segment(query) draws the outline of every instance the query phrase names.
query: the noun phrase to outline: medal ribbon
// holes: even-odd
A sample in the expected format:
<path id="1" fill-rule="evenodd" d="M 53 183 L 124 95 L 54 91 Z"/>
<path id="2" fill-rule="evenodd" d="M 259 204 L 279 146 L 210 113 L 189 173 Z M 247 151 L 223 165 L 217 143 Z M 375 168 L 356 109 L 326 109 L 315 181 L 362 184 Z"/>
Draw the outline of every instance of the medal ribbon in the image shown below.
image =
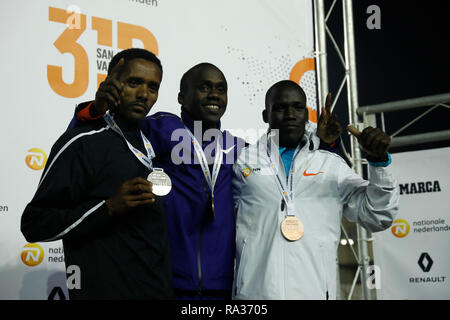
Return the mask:
<path id="1" fill-rule="evenodd" d="M 216 151 L 216 153 L 214 162 L 212 175 L 211 175 L 207 161 L 206 156 L 200 144 L 190 130 L 186 126 L 186 129 L 191 137 L 193 146 L 197 156 L 200 161 L 201 167 L 206 180 L 211 190 L 212 199 L 214 199 L 214 194 L 213 196 L 215 182 L 218 176 L 223 159 L 222 156 L 222 150 L 218 141 Z"/>
<path id="2" fill-rule="evenodd" d="M 122 137 L 125 141 L 127 145 L 130 150 L 142 164 L 148 168 L 149 170 L 153 170 L 152 160 L 155 156 L 153 148 L 149 140 L 143 135 L 142 131 L 140 131 L 141 136 L 144 143 L 144 146 L 146 150 L 147 155 L 145 155 L 139 150 L 133 146 L 128 141 L 120 128 L 114 120 L 112 116 L 108 110 L 103 117 L 106 122 L 111 129 Z"/>
<path id="3" fill-rule="evenodd" d="M 292 160 L 290 168 L 288 173 L 288 181 L 286 186 L 286 179 L 280 176 L 281 169 L 275 164 L 279 162 L 274 156 L 271 151 L 269 147 L 269 142 L 271 138 L 270 134 L 268 134 L 267 144 L 266 149 L 269 160 L 269 166 L 274 176 L 279 190 L 285 202 L 286 206 L 286 211 L 288 216 L 295 216 L 295 199 L 293 195 L 293 187 L 294 167 L 295 159 L 302 147 L 300 143 L 295 150 Z"/>

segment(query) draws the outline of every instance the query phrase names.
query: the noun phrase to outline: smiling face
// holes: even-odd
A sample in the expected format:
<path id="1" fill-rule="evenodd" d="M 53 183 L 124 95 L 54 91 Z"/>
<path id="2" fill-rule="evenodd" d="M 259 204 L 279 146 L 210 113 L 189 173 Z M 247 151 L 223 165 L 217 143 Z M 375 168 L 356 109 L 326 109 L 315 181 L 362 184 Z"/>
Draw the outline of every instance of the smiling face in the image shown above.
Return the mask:
<path id="1" fill-rule="evenodd" d="M 227 104 L 227 83 L 223 74 L 218 68 L 213 65 L 207 64 L 203 64 L 197 68 L 192 69 L 186 73 L 178 98 L 179 103 L 183 106 L 194 120 L 199 120 L 216 125 L 225 112 Z"/>
<path id="2" fill-rule="evenodd" d="M 266 97 L 266 108 L 263 112 L 263 121 L 269 124 L 270 129 L 278 129 L 280 147 L 294 148 L 298 145 L 303 137 L 305 130 L 305 125 L 308 118 L 308 111 L 306 107 L 306 96 L 303 90 L 295 83 L 291 81 L 281 81 L 270 88 Z"/>
<path id="3" fill-rule="evenodd" d="M 136 58 L 126 63 L 123 70 L 120 75 L 119 80 L 124 85 L 121 94 L 121 102 L 118 108 L 117 115 L 122 121 L 129 125 L 138 125 L 146 116 L 158 98 L 158 93 L 162 75 L 160 68 L 154 63 L 141 58 Z"/>

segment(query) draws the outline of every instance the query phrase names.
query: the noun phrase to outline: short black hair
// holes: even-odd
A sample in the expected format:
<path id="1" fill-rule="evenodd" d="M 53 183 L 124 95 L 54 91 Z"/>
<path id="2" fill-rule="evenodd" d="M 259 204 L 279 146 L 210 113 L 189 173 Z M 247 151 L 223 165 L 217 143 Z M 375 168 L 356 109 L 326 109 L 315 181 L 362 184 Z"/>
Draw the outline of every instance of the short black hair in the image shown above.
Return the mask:
<path id="1" fill-rule="evenodd" d="M 300 86 L 300 85 L 293 81 L 289 80 L 283 80 L 276 83 L 270 87 L 266 93 L 265 98 L 265 107 L 266 109 L 268 105 L 273 93 L 278 90 L 284 88 L 290 87 L 299 90 L 304 97 L 306 102 L 307 101 L 307 97 L 305 92 L 304 91 Z"/>
<path id="2" fill-rule="evenodd" d="M 163 70 L 161 62 L 157 56 L 153 53 L 145 49 L 139 48 L 129 48 L 131 49 L 126 49 L 116 54 L 111 60 L 109 64 L 108 71 L 109 76 L 112 70 L 119 62 L 123 57 L 125 61 L 125 65 L 131 60 L 141 58 L 154 63 L 158 66 L 161 72 L 161 76 L 163 74 Z"/>
<path id="3" fill-rule="evenodd" d="M 197 64 L 184 73 L 180 81 L 180 92 L 184 92 L 189 82 L 190 77 L 200 70 L 201 69 L 206 67 L 210 67 L 214 68 L 223 73 L 218 67 L 213 64 L 205 62 Z"/>

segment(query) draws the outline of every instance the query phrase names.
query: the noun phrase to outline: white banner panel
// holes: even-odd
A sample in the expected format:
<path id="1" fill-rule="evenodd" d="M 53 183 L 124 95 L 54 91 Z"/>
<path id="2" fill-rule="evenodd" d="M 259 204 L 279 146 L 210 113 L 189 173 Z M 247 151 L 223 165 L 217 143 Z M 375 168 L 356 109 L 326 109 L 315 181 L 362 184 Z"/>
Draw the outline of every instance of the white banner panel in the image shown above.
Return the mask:
<path id="1" fill-rule="evenodd" d="M 401 153 L 392 155 L 393 163 L 392 167 L 393 173 L 399 183 L 401 196 L 399 213 L 391 228 L 383 232 L 373 234 L 374 261 L 379 268 L 380 289 L 376 291 L 378 299 L 450 299 L 450 172 L 449 168 L 450 158 L 450 148 L 444 148 L 422 151 Z"/>
<path id="2" fill-rule="evenodd" d="M 266 130 L 261 114 L 264 107 L 264 94 L 271 85 L 279 80 L 290 79 L 301 84 L 307 94 L 311 121 L 316 123 L 316 84 L 314 60 L 313 11 L 311 0 L 286 0 L 280 1 L 258 0 L 197 0 L 193 1 L 171 0 L 58 0 L 2 1 L 0 5 L 3 48 L 0 53 L 4 77 L 1 81 L 2 97 L 0 128 L 2 155 L 0 170 L 0 299 L 67 299 L 62 248 L 61 242 L 29 245 L 20 232 L 20 218 L 24 208 L 33 196 L 52 145 L 65 130 L 72 116 L 77 103 L 93 99 L 98 84 L 104 79 L 109 61 L 114 54 L 129 47 L 143 47 L 156 53 L 162 61 L 164 73 L 158 101 L 151 112 L 164 111 L 180 114 L 177 97 L 181 75 L 196 63 L 207 62 L 215 64 L 222 70 L 228 81 L 228 108 L 222 120 L 222 126 L 249 140 L 257 138 L 256 130 Z"/>

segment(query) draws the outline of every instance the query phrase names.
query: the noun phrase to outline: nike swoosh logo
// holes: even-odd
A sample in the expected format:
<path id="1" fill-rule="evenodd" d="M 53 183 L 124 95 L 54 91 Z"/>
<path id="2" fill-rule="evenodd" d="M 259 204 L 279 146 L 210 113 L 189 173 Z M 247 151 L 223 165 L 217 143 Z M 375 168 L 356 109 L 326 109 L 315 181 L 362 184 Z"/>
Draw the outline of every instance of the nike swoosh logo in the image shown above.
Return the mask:
<path id="1" fill-rule="evenodd" d="M 325 172 L 310 173 L 307 173 L 306 170 L 303 172 L 304 177 L 305 176 L 314 176 L 320 174 Z"/>
<path id="2" fill-rule="evenodd" d="M 222 149 L 223 153 L 227 154 L 234 149 L 235 145 L 232 146 L 232 147 L 228 149 L 223 150 Z"/>

